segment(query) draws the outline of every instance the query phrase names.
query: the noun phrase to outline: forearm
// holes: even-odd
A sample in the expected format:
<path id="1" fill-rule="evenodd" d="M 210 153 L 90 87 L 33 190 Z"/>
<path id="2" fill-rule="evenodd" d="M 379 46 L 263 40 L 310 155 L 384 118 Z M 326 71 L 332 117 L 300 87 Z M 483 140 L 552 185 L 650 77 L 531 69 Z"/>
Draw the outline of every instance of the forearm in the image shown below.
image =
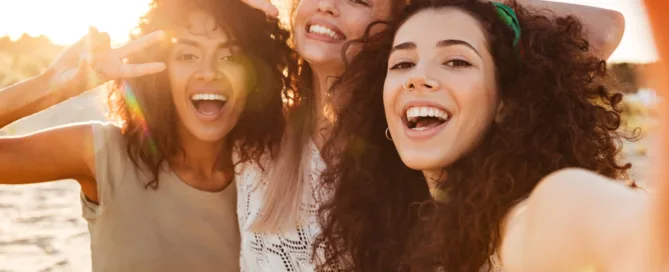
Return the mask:
<path id="1" fill-rule="evenodd" d="M 0 128 L 4 127 L 22 118 L 36 113 L 61 102 L 67 99 L 62 92 L 53 89 L 50 85 L 52 73 L 48 71 L 37 76 L 0 90 Z"/>
<path id="2" fill-rule="evenodd" d="M 611 10 L 581 5 L 540 0 L 517 0 L 518 3 L 531 9 L 544 10 L 549 10 L 557 16 L 567 16 L 571 15 L 580 19 L 584 26 L 592 52 L 602 59 L 608 59 L 613 52 L 618 46 L 622 38 L 624 32 L 625 24 L 624 18 L 621 13 Z M 506 0 L 495 0 L 499 2 L 503 2 Z"/>

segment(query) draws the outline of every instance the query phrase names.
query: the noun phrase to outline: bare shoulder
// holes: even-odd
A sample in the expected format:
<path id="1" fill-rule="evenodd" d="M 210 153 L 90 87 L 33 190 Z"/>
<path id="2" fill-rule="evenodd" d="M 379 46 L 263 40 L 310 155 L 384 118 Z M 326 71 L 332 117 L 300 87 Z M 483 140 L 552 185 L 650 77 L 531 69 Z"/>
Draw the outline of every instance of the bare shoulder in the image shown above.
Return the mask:
<path id="1" fill-rule="evenodd" d="M 592 255 L 604 245 L 616 240 L 611 238 L 621 234 L 626 221 L 636 217 L 649 206 L 646 192 L 634 190 L 621 181 L 613 180 L 584 169 L 571 168 L 554 172 L 542 179 L 527 199 L 516 205 L 508 214 L 503 227 L 503 239 L 500 255 L 505 268 L 520 268 L 527 267 L 528 261 L 525 257 L 534 254 L 538 255 L 531 263 L 535 265 L 555 263 L 560 264 L 582 264 L 590 262 L 584 258 Z M 581 244 L 577 250 L 571 245 L 574 243 Z M 543 256 L 551 256 L 552 259 L 541 260 Z"/>

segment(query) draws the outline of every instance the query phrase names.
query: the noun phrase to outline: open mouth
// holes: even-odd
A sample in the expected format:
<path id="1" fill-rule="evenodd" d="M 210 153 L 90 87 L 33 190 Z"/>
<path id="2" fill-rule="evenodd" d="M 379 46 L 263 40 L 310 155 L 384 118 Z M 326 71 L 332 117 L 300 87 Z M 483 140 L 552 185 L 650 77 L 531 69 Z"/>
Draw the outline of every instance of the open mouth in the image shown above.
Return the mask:
<path id="1" fill-rule="evenodd" d="M 434 107 L 426 106 L 419 106 L 415 107 L 410 107 L 405 111 L 404 122 L 407 128 L 411 130 L 418 131 L 422 131 L 438 127 L 444 124 L 449 121 L 451 117 L 450 113 L 442 109 Z"/>
<path id="2" fill-rule="evenodd" d="M 322 25 L 322 24 L 315 23 L 313 24 L 307 24 L 306 29 L 307 33 L 309 33 L 321 36 L 327 37 L 334 40 L 345 40 L 346 38 L 344 34 L 337 30 L 327 26 Z"/>
<path id="3" fill-rule="evenodd" d="M 227 101 L 227 97 L 223 95 L 219 94 L 213 94 L 202 93 L 198 94 L 195 94 L 190 97 L 191 102 L 198 113 L 209 116 L 215 115 L 219 113 L 225 105 Z"/>

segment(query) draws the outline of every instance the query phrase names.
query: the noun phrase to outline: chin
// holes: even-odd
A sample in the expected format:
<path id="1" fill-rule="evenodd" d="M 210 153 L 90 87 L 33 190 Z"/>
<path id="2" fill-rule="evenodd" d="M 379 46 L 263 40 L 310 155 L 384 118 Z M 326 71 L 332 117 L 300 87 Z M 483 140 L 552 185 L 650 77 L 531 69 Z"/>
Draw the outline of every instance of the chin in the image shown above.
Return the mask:
<path id="1" fill-rule="evenodd" d="M 445 168 L 450 164 L 445 162 L 446 160 L 442 158 L 437 158 L 430 156 L 424 156 L 424 154 L 407 154 L 403 156 L 401 155 L 402 162 L 411 169 L 419 171 L 429 171 L 437 169 L 441 169 Z"/>
<path id="2" fill-rule="evenodd" d="M 219 130 L 221 129 L 216 130 L 198 129 L 191 129 L 190 132 L 195 138 L 201 141 L 206 142 L 215 143 L 220 141 L 224 139 L 228 132 L 224 131 Z"/>
<path id="3" fill-rule="evenodd" d="M 336 65 L 341 64 L 343 67 L 343 61 L 341 58 L 341 50 L 331 50 L 331 48 L 324 48 L 324 46 L 309 45 L 302 47 L 302 50 L 297 49 L 300 54 L 309 64 L 313 66 L 324 65 L 330 65 L 334 64 Z"/>

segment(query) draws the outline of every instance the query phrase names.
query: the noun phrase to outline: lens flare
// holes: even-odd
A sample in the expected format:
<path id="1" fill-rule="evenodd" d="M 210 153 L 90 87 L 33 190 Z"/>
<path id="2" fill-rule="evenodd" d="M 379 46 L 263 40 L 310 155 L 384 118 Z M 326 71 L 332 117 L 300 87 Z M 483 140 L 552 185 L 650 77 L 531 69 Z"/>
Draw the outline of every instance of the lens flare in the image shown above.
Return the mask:
<path id="1" fill-rule="evenodd" d="M 140 105 L 129 83 L 124 80 L 123 83 L 123 90 L 124 98 L 125 102 L 131 113 L 136 119 L 139 123 L 141 127 L 144 134 L 144 137 L 147 142 L 151 152 L 152 152 L 152 155 L 157 156 L 158 154 L 157 146 L 152 136 L 148 126 L 147 122 Z"/>

